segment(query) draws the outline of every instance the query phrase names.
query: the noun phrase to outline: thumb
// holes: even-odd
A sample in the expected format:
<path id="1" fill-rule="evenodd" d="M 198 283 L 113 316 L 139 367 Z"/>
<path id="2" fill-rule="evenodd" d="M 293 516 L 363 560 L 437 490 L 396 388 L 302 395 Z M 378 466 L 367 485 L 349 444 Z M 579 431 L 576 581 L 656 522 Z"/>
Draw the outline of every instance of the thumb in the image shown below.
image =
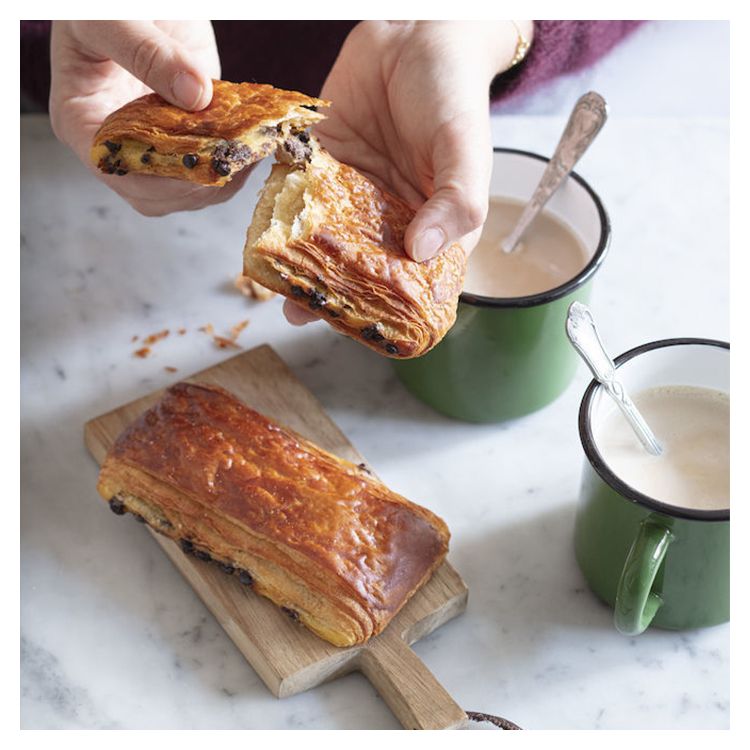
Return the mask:
<path id="1" fill-rule="evenodd" d="M 443 127 L 436 135 L 433 151 L 433 194 L 420 208 L 407 229 L 405 236 L 406 253 L 415 261 L 424 261 L 434 256 L 443 248 L 470 234 L 475 238 L 486 218 L 492 158 L 487 115 L 482 114 L 469 125 L 452 122 Z"/>
<path id="2" fill-rule="evenodd" d="M 92 49 L 117 63 L 170 103 L 188 110 L 204 109 L 210 102 L 213 94 L 211 76 L 191 59 L 191 54 L 181 43 L 157 27 L 154 23 L 146 21 L 101 21 L 86 23 L 85 41 Z"/>

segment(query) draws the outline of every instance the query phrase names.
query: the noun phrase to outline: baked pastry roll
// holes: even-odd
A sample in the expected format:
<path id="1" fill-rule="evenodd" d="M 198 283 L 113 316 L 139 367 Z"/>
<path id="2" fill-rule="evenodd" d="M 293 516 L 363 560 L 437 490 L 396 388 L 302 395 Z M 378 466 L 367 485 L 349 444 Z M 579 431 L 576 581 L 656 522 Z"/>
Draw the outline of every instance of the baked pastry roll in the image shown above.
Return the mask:
<path id="1" fill-rule="evenodd" d="M 206 185 L 219 186 L 229 181 L 236 172 L 274 152 L 277 146 L 285 144 L 296 152 L 303 154 L 307 137 L 302 131 L 324 117 L 314 108 L 328 106 L 328 102 L 296 92 L 278 89 L 266 84 L 238 83 L 216 80 L 213 84 L 213 99 L 206 109 L 194 112 L 186 111 L 169 103 L 156 94 L 145 95 L 125 105 L 107 117 L 95 136 L 91 152 L 92 163 L 104 173 L 122 175 L 133 172 L 178 178 Z M 302 141 L 294 138 L 302 133 Z"/>
<path id="2" fill-rule="evenodd" d="M 392 358 L 412 358 L 425 353 L 438 343 L 454 323 L 466 265 L 466 254 L 459 244 L 454 244 L 430 260 L 419 264 L 406 256 L 403 245 L 405 231 L 415 213 L 404 200 L 376 186 L 353 168 L 338 162 L 311 139 L 311 149 L 306 158 L 275 164 L 260 195 L 247 235 L 244 251 L 244 274 L 265 286 L 306 306 L 341 332 Z"/>
<path id="3" fill-rule="evenodd" d="M 220 387 L 182 382 L 168 389 L 162 399 L 120 434 L 101 467 L 97 489 L 116 514 L 133 513 L 157 531 L 179 542 L 185 551 L 216 562 L 336 647 L 358 644 L 381 632 L 416 590 L 426 582 L 448 552 L 449 532 L 443 520 L 391 491 L 362 468 L 330 454 L 251 409 Z"/>

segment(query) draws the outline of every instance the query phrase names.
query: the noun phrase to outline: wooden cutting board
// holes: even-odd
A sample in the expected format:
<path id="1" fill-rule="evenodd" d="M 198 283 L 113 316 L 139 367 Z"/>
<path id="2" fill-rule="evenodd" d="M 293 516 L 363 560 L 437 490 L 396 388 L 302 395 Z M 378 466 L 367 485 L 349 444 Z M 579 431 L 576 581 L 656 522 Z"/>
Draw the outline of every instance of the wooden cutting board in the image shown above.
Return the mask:
<path id="1" fill-rule="evenodd" d="M 271 691 L 279 698 L 295 694 L 356 669 L 365 674 L 406 729 L 442 729 L 463 727 L 467 716 L 408 646 L 465 610 L 468 593 L 465 583 L 447 561 L 438 569 L 428 583 L 416 593 L 383 633 L 361 646 L 338 649 L 287 618 L 279 609 L 212 565 L 184 554 L 176 543 L 149 530 L 171 560 L 182 573 Z M 356 464 L 365 461 L 305 387 L 271 348 L 267 344 L 239 355 L 186 379 L 220 385 L 255 409 L 289 427 L 325 449 Z M 87 422 L 84 432 L 86 446 L 99 464 L 121 431 L 162 396 L 160 390 Z"/>

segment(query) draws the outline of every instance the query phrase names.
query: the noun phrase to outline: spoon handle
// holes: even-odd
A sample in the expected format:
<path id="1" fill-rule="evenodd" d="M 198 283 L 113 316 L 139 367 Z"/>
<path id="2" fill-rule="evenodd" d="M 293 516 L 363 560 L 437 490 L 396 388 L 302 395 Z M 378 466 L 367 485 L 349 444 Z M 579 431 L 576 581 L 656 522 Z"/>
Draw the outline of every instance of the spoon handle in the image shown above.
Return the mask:
<path id="1" fill-rule="evenodd" d="M 504 252 L 509 253 L 513 251 L 522 235 L 561 183 L 565 179 L 601 129 L 607 118 L 607 104 L 603 97 L 595 92 L 588 92 L 579 98 L 572 112 L 556 149 L 544 172 L 538 185 L 511 233 L 502 241 L 501 246 Z"/>
<path id="2" fill-rule="evenodd" d="M 591 312 L 587 306 L 578 302 L 573 302 L 569 307 L 566 325 L 566 332 L 571 343 L 589 367 L 596 380 L 600 382 L 622 412 L 646 450 L 653 455 L 660 455 L 663 450 L 653 433 L 617 378 L 615 365 L 604 348 Z"/>

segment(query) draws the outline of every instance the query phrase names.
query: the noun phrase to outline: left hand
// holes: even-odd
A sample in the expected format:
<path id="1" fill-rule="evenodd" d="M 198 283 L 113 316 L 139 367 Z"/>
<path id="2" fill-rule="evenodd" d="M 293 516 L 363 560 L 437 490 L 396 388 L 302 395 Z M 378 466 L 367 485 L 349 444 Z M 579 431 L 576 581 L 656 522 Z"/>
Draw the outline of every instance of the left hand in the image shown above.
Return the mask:
<path id="1" fill-rule="evenodd" d="M 489 87 L 494 76 L 510 66 L 519 36 L 512 22 L 394 22 L 366 21 L 357 25 L 347 38 L 320 94 L 333 102 L 326 119 L 315 127 L 316 135 L 331 154 L 401 196 L 418 211 L 405 233 L 405 251 L 415 261 L 425 261 L 458 240 L 468 252 L 474 248 L 486 217 L 492 154 L 489 114 Z M 318 318 L 287 299 L 285 313 L 290 323 L 299 324 Z M 517 22 L 528 40 L 534 34 L 532 21 Z"/>
<path id="2" fill-rule="evenodd" d="M 103 183 L 123 197 L 136 211 L 148 216 L 158 216 L 177 211 L 198 209 L 228 199 L 241 188 L 250 171 L 246 168 L 227 185 L 220 187 L 198 185 L 190 182 L 148 175 L 130 174 L 126 179 L 102 173 L 91 163 L 90 150 L 94 135 L 106 117 L 124 104 L 153 90 L 171 103 L 189 111 L 199 111 L 208 106 L 212 97 L 212 78 L 220 78 L 219 58 L 211 21 L 74 21 L 60 20 L 53 22 L 50 47 L 51 63 L 50 119 L 55 135 L 73 150 L 84 165 Z"/>

